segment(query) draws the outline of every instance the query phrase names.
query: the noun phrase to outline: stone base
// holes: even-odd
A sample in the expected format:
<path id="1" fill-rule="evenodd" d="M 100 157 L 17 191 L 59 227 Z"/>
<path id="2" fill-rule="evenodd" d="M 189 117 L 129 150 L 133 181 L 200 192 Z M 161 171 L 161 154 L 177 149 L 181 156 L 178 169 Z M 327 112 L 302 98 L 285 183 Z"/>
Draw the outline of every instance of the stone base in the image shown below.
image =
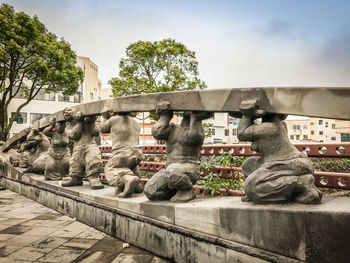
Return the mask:
<path id="1" fill-rule="evenodd" d="M 177 262 L 279 262 L 348 262 L 350 252 L 347 247 L 350 242 L 350 198 L 346 197 L 330 198 L 325 197 L 320 205 L 287 204 L 283 205 L 261 205 L 240 202 L 240 197 L 202 197 L 184 204 L 177 204 L 167 201 L 151 202 L 142 193 L 129 198 L 122 199 L 114 196 L 114 188 L 108 186 L 100 190 L 92 190 L 86 181 L 83 186 L 62 188 L 58 181 L 44 181 L 42 176 L 30 174 L 23 174 L 21 169 L 12 167 L 4 162 L 2 176 L 0 172 L 0 185 L 65 214 L 108 234 L 167 258 L 172 259 Z"/>

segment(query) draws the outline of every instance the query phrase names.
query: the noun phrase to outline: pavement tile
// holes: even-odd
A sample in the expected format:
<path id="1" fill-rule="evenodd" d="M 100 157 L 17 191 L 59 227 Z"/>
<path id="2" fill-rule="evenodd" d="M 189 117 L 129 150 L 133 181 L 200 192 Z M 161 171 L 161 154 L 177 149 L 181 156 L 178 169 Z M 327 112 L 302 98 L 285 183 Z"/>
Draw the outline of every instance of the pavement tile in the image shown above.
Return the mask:
<path id="1" fill-rule="evenodd" d="M 102 263 L 109 263 L 115 258 L 116 254 L 102 251 L 91 251 L 89 250 L 77 258 L 75 262 L 84 263 L 97 263 L 95 262 Z"/>
<path id="2" fill-rule="evenodd" d="M 107 236 L 101 240 L 92 247 L 90 249 L 91 251 L 95 251 L 112 252 L 116 254 L 121 252 L 123 249 L 123 241 L 119 240 L 109 236 Z"/>
<path id="3" fill-rule="evenodd" d="M 153 258 L 153 256 L 149 255 L 131 254 L 121 253 L 110 263 L 150 263 Z"/>
<path id="4" fill-rule="evenodd" d="M 82 249 L 86 250 L 93 246 L 93 245 L 99 241 L 99 240 L 90 239 L 78 238 L 74 238 L 69 241 L 65 243 L 61 246 L 61 248 L 74 249 Z"/>
<path id="5" fill-rule="evenodd" d="M 81 233 L 90 227 L 79 222 L 72 222 L 72 223 L 65 227 L 51 234 L 51 236 L 66 237 L 74 237 Z"/>
<path id="6" fill-rule="evenodd" d="M 26 218 L 27 220 L 32 219 L 38 216 L 38 214 L 30 213 L 19 213 L 11 211 L 12 212 L 2 213 L 1 215 L 2 217 L 11 218 L 19 218 L 21 219 Z"/>
<path id="7" fill-rule="evenodd" d="M 47 248 L 51 248 L 53 249 L 58 247 L 70 240 L 69 238 L 55 237 L 51 236 L 47 236 L 35 242 L 30 245 L 32 247 L 39 248 L 43 248 L 43 249 Z"/>
<path id="8" fill-rule="evenodd" d="M 0 263 L 18 263 L 16 262 L 21 263 L 31 263 L 34 261 L 27 261 L 19 260 L 11 258 L 5 257 L 7 258 L 0 258 Z"/>
<path id="9" fill-rule="evenodd" d="M 23 235 L 19 235 L 11 239 L 6 241 L 8 245 L 15 246 L 26 246 L 42 238 L 41 236 L 27 235 L 21 234 Z"/>
<path id="10" fill-rule="evenodd" d="M 38 220 L 54 220 L 62 216 L 61 214 L 53 213 L 45 213 L 45 214 L 38 216 L 34 219 Z"/>
<path id="11" fill-rule="evenodd" d="M 80 234 L 75 237 L 77 238 L 98 239 L 102 239 L 107 236 L 106 234 L 100 231 L 93 228 L 89 228 Z"/>
<path id="12" fill-rule="evenodd" d="M 6 246 L 8 245 L 5 246 L 0 248 L 0 257 L 5 257 L 14 252 L 22 248 L 21 246 Z"/>
<path id="13" fill-rule="evenodd" d="M 21 260 L 25 259 L 26 260 L 33 261 L 38 259 L 45 255 L 47 253 L 51 251 L 50 249 L 39 249 L 31 247 L 25 247 L 21 249 L 20 249 L 13 253 L 8 256 L 9 258 L 14 259 Z"/>
<path id="14" fill-rule="evenodd" d="M 148 255 L 152 255 L 151 253 L 147 251 L 137 247 L 130 245 L 128 246 L 130 247 L 124 248 L 122 252 L 124 253 L 131 254 L 139 254 Z"/>
<path id="15" fill-rule="evenodd" d="M 27 232 L 33 229 L 32 227 L 23 226 L 17 225 L 13 226 L 12 226 L 1 231 L 0 230 L 0 234 L 8 234 L 19 235 Z"/>
<path id="16" fill-rule="evenodd" d="M 47 254 L 38 260 L 40 262 L 60 262 L 58 263 L 67 262 L 71 262 L 81 255 L 81 254 L 85 252 L 82 250 L 78 250 L 60 249 L 56 249 L 51 252 Z"/>
<path id="17" fill-rule="evenodd" d="M 70 222 L 72 221 L 56 220 L 50 220 L 52 221 L 47 220 L 49 221 L 45 223 L 41 226 L 47 227 L 62 228 L 72 223 Z"/>
<path id="18" fill-rule="evenodd" d="M 0 234 L 0 241 L 5 241 L 12 238 L 17 236 L 18 235 L 10 234 Z"/>
<path id="19" fill-rule="evenodd" d="M 40 226 L 45 224 L 51 221 L 52 220 L 44 220 L 30 219 L 32 220 L 28 220 L 20 224 L 20 225 L 25 226 Z"/>
<path id="20" fill-rule="evenodd" d="M 8 228 L 9 227 L 11 226 L 5 225 L 0 225 L 0 231 L 1 231 Z"/>
<path id="21" fill-rule="evenodd" d="M 56 229 L 58 228 L 53 228 L 40 226 L 38 227 L 36 227 L 29 231 L 24 234 L 29 235 L 36 235 L 45 236 L 50 234 L 58 230 Z"/>
<path id="22" fill-rule="evenodd" d="M 56 220 L 72 221 L 76 221 L 76 219 L 75 218 L 71 218 L 67 216 L 63 215 L 63 216 L 57 218 Z"/>
<path id="23" fill-rule="evenodd" d="M 0 222 L 1 225 L 7 225 L 11 226 L 19 224 L 23 222 L 28 221 L 28 219 L 26 218 L 7 218 L 7 219 Z"/>

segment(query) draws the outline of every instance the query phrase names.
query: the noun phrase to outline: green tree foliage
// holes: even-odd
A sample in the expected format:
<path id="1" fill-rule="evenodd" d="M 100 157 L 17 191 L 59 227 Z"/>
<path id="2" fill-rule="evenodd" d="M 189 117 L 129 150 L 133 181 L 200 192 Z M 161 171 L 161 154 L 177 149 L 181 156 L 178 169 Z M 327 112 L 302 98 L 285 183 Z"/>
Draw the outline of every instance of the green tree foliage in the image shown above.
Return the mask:
<path id="1" fill-rule="evenodd" d="M 113 78 L 108 82 L 112 86 L 113 96 L 119 96 L 159 92 L 175 91 L 201 89 L 206 88 L 206 84 L 198 78 L 198 63 L 195 56 L 195 52 L 188 50 L 185 45 L 179 43 L 172 39 L 163 39 L 165 40 L 152 42 L 146 41 L 140 41 L 133 43 L 126 48 L 126 58 L 121 60 L 119 66 L 120 69 L 119 74 L 120 77 Z"/>
<path id="2" fill-rule="evenodd" d="M 40 22 L 36 16 L 31 17 L 22 12 L 15 12 L 12 6 L 3 3 L 0 7 L 0 96 L 0 140 L 6 140 L 8 134 L 14 121 L 17 117 L 21 109 L 26 105 L 43 89 L 46 93 L 57 92 L 61 92 L 66 95 L 71 95 L 77 92 L 80 82 L 83 78 L 83 73 L 81 69 L 76 66 L 76 55 L 72 50 L 69 43 L 62 39 L 58 39 L 56 35 L 48 31 L 44 24 Z M 17 109 L 15 115 L 11 118 L 8 117 L 7 109 L 12 100 L 19 95 L 26 100 Z"/>

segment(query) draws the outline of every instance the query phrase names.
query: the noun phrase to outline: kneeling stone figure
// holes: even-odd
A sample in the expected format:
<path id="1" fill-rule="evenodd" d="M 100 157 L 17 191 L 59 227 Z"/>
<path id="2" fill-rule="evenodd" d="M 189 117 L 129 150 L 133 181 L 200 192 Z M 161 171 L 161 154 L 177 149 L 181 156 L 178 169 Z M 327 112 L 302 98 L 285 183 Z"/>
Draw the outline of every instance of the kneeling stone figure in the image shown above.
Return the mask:
<path id="1" fill-rule="evenodd" d="M 102 165 L 101 154 L 98 146 L 95 141 L 95 137 L 99 135 L 99 131 L 95 123 L 96 117 L 92 117 L 90 116 L 84 117 L 81 112 L 76 112 L 74 116 L 72 108 L 66 108 L 64 111 L 64 117 L 68 124 L 65 131 L 69 138 L 74 141 L 74 146 L 72 155 L 69 162 L 69 176 L 71 177 L 70 181 L 61 184 L 63 187 L 78 186 L 83 184 L 83 178 L 85 174 L 92 189 L 100 189 L 104 188 L 99 179 L 99 175 Z"/>
<path id="2" fill-rule="evenodd" d="M 200 175 L 200 153 L 204 140 L 204 132 L 201 121 L 206 118 L 210 118 L 214 114 L 205 112 L 184 112 L 183 118 L 181 125 L 169 124 L 173 116 L 173 112 L 169 110 L 170 104 L 166 102 L 157 104 L 157 111 L 160 115 L 160 119 L 155 124 L 152 128 L 152 133 L 155 138 L 159 140 L 166 140 L 166 149 L 167 159 L 166 168 L 159 171 L 146 183 L 144 192 L 148 199 L 153 200 L 169 200 L 173 202 L 186 202 L 196 198 L 193 187 Z"/>
<path id="3" fill-rule="evenodd" d="M 138 166 L 142 158 L 142 152 L 138 145 L 140 129 L 139 125 L 129 113 L 119 113 L 114 116 L 112 111 L 106 111 L 101 114 L 105 119 L 99 128 L 102 133 L 111 133 L 112 141 L 112 154 L 105 167 L 105 176 L 110 185 L 115 187 L 115 194 L 122 198 L 128 197 L 135 193 L 140 193 L 144 190 L 140 183 L 139 178 L 141 174 Z"/>
<path id="4" fill-rule="evenodd" d="M 313 167 L 311 162 L 304 153 L 300 152 L 290 143 L 285 125 L 282 121 L 287 116 L 274 114 L 266 114 L 257 108 L 256 101 L 243 101 L 240 106 L 240 110 L 243 115 L 238 127 L 238 139 L 241 141 L 252 141 L 251 149 L 259 153 L 259 156 L 255 156 L 248 158 L 242 165 L 243 173 L 247 178 L 245 182 L 245 190 L 246 196 L 242 197 L 242 201 L 251 201 L 255 203 L 280 203 L 292 201 L 307 204 L 313 204 L 321 202 L 322 194 L 314 184 Z M 254 123 L 255 119 L 262 117 L 262 123 L 258 124 Z"/>

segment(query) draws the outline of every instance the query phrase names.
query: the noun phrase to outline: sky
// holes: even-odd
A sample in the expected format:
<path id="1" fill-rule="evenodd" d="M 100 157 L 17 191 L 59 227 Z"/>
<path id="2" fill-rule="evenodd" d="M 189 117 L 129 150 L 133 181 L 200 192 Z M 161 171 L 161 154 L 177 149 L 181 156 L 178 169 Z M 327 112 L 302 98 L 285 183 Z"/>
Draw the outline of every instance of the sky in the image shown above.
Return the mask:
<path id="1" fill-rule="evenodd" d="M 16 11 L 23 11 L 32 16 L 37 15 L 47 28 L 70 43 L 78 55 L 90 57 L 99 67 L 99 77 L 103 83 L 103 87 L 108 87 L 108 80 L 118 75 L 118 67 L 120 59 L 125 57 L 125 50 L 128 45 L 138 40 L 149 41 L 157 41 L 166 38 L 171 38 L 186 45 L 190 50 L 195 51 L 199 66 L 200 77 L 210 89 L 244 87 L 285 86 L 350 86 L 350 1 L 330 0 L 221 0 L 211 1 L 179 0 L 175 1 L 157 0 L 131 0 L 127 1 L 109 0 L 14 0 L 1 1 L 13 5 Z"/>

